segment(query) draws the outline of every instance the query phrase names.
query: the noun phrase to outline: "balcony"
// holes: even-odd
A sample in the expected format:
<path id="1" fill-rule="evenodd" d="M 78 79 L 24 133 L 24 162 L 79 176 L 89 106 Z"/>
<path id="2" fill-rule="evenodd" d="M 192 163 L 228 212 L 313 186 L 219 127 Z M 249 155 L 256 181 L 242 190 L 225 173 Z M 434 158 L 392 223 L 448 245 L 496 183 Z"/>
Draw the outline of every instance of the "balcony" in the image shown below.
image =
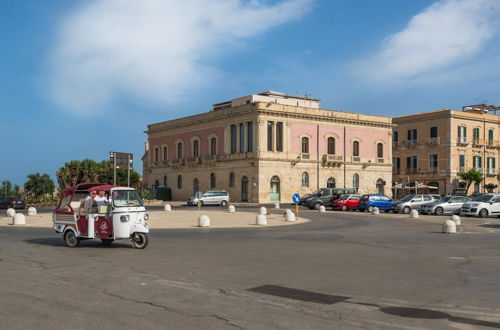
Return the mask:
<path id="1" fill-rule="evenodd" d="M 438 137 L 431 137 L 433 138 L 429 138 L 429 144 L 432 145 L 439 145 L 440 143 L 440 138 Z"/>
<path id="2" fill-rule="evenodd" d="M 418 172 L 417 168 L 407 168 L 406 170 L 406 174 L 416 174 Z"/>
<path id="3" fill-rule="evenodd" d="M 458 137 L 457 140 L 457 145 L 460 145 L 465 146 L 469 144 L 469 140 L 465 137 Z"/>
<path id="4" fill-rule="evenodd" d="M 400 168 L 394 168 L 392 169 L 393 175 L 397 175 L 401 174 L 401 172 Z"/>
<path id="5" fill-rule="evenodd" d="M 163 167 L 167 167 L 170 166 L 170 161 L 168 160 L 163 160 L 161 163 L 161 164 Z"/>
<path id="6" fill-rule="evenodd" d="M 200 158 L 198 157 L 189 157 L 191 158 L 187 158 L 186 163 L 189 164 L 196 164 L 200 162 Z"/>
<path id="7" fill-rule="evenodd" d="M 498 175 L 498 170 L 495 168 L 488 168 L 486 173 L 488 177 L 489 176 L 494 176 Z"/>
<path id="8" fill-rule="evenodd" d="M 486 140 L 486 144 L 485 142 L 486 148 L 499 148 L 500 146 L 499 142 L 494 140 Z"/>
<path id="9" fill-rule="evenodd" d="M 417 140 L 405 140 L 404 143 L 407 146 L 413 146 L 417 144 Z"/>
<path id="10" fill-rule="evenodd" d="M 183 164 L 183 159 L 173 159 L 175 160 L 171 160 L 170 162 L 172 166 L 181 165 Z"/>
<path id="11" fill-rule="evenodd" d="M 215 162 L 216 160 L 216 155 L 208 155 L 203 157 L 203 162 Z"/>
<path id="12" fill-rule="evenodd" d="M 484 168 L 480 168 L 476 167 L 474 169 L 483 174 L 485 174 L 485 172 Z"/>
<path id="13" fill-rule="evenodd" d="M 465 166 L 460 166 L 459 169 L 459 173 L 465 173 L 466 171 L 466 170 Z"/>
<path id="14" fill-rule="evenodd" d="M 328 163 L 341 163 L 343 160 L 343 156 L 337 155 L 327 154 L 322 156 L 322 161 Z"/>
<path id="15" fill-rule="evenodd" d="M 308 153 L 301 153 L 300 155 L 300 159 L 305 160 L 309 160 L 310 158 L 310 154 Z"/>
<path id="16" fill-rule="evenodd" d="M 352 156 L 352 162 L 360 162 L 361 161 L 361 157 L 357 156 Z"/>
<path id="17" fill-rule="evenodd" d="M 430 167 L 428 171 L 429 173 L 433 174 L 438 173 L 438 167 Z"/>
<path id="18" fill-rule="evenodd" d="M 379 164 L 383 164 L 385 163 L 385 159 L 383 158 L 378 157 L 376 160 L 376 163 Z"/>
<path id="19" fill-rule="evenodd" d="M 484 143 L 482 139 L 477 138 L 473 138 L 472 141 L 472 146 L 479 147 L 483 145 Z"/>

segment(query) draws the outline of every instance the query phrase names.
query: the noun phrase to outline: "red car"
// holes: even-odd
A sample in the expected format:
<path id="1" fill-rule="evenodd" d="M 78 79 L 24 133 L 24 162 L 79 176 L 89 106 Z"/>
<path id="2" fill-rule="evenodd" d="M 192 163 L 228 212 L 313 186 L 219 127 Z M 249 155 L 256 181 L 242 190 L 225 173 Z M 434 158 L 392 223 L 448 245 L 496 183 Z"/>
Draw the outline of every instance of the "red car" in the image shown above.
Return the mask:
<path id="1" fill-rule="evenodd" d="M 361 195 L 355 194 L 346 194 L 348 195 L 343 195 L 339 198 L 332 201 L 332 209 L 335 210 L 340 210 L 344 211 L 351 210 L 357 210 Z"/>

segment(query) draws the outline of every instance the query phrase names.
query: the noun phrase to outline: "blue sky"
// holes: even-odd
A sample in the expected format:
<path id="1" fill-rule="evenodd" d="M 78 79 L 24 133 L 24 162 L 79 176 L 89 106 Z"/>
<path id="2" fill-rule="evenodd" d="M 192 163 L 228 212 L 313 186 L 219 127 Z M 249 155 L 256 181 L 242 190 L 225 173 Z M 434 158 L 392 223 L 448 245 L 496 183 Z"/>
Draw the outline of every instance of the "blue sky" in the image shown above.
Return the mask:
<path id="1" fill-rule="evenodd" d="M 22 185 L 29 173 L 42 172 L 52 175 L 67 161 L 89 158 L 99 161 L 108 158 L 109 151 L 133 152 L 136 170 L 142 171 L 140 160 L 144 150 L 145 131 L 148 124 L 208 111 L 213 103 L 267 90 L 272 90 L 321 98 L 321 108 L 392 116 L 479 103 L 500 104 L 500 1 L 494 0 L 275 0 L 153 0 L 133 1 L 111 0 L 75 1 L 2 0 L 0 4 L 0 107 L 1 111 L 0 178 Z"/>

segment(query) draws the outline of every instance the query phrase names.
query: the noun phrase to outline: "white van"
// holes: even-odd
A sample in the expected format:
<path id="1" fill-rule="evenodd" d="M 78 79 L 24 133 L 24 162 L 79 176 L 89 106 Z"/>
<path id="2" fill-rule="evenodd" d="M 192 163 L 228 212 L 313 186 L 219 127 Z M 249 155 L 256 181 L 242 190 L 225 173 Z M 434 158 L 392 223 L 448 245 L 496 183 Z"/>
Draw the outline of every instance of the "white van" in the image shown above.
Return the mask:
<path id="1" fill-rule="evenodd" d="M 478 216 L 484 218 L 490 216 L 500 216 L 500 194 L 484 194 L 478 196 L 473 200 L 463 204 L 461 210 L 461 215 L 470 216 Z"/>

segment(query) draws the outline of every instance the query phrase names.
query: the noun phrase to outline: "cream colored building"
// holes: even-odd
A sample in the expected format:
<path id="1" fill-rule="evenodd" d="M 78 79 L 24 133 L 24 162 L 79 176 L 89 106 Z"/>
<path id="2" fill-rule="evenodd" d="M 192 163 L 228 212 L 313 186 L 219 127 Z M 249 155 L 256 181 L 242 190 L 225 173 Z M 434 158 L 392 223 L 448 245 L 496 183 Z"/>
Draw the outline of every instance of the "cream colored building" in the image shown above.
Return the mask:
<path id="1" fill-rule="evenodd" d="M 393 178 L 395 187 L 403 187 L 399 191 L 399 195 L 407 193 L 411 190 L 406 188 L 409 182 L 413 193 L 415 185 L 423 187 L 416 191 L 444 194 L 451 194 L 456 189 L 465 188 L 466 184 L 457 175 L 474 167 L 483 173 L 484 179 L 480 185 L 471 185 L 468 194 L 485 192 L 484 185 L 490 183 L 498 185 L 498 160 L 500 144 L 500 116 L 488 112 L 484 105 L 466 107 L 461 111 L 447 109 L 427 112 L 393 118 L 394 127 L 393 132 Z M 439 189 L 429 189 L 424 186 L 434 186 Z"/>
<path id="2" fill-rule="evenodd" d="M 184 200 L 196 192 L 214 189 L 223 189 L 229 192 L 232 201 L 268 202 L 277 201 L 291 203 L 292 194 L 297 193 L 302 195 L 324 187 L 352 188 L 357 187 L 361 193 L 373 193 L 379 191 L 390 195 L 392 177 L 391 118 L 320 109 L 319 99 L 309 98 L 268 91 L 263 93 L 245 96 L 213 105 L 212 111 L 196 115 L 149 125 L 147 131 L 146 153 L 143 157 L 143 181 L 146 186 L 171 186 L 174 200 Z"/>

